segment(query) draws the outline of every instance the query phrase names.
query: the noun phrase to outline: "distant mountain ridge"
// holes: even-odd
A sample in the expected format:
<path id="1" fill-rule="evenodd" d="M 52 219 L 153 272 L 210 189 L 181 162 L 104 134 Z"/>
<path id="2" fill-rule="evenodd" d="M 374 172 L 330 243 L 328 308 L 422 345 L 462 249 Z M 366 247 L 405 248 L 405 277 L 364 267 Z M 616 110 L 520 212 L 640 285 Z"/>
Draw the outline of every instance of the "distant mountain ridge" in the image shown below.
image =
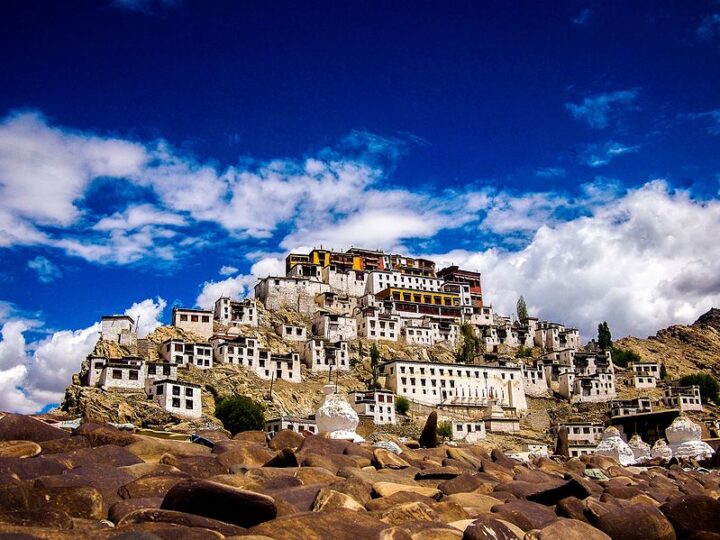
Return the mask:
<path id="1" fill-rule="evenodd" d="M 655 336 L 651 336 L 645 339 L 630 337 L 623 338 L 615 342 L 615 347 L 631 350 L 639 354 L 643 360 L 664 363 L 670 377 L 675 378 L 700 371 L 710 373 L 720 379 L 720 309 L 712 308 L 690 325 L 674 325 L 658 331 Z"/>

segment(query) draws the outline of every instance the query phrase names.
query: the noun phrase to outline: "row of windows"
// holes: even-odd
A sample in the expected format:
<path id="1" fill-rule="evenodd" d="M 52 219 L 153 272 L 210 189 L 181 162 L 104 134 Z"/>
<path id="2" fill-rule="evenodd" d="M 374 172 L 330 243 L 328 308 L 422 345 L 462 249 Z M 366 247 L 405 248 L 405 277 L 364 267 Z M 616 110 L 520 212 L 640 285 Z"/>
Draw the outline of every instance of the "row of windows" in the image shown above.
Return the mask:
<path id="1" fill-rule="evenodd" d="M 206 315 L 198 316 L 200 315 L 192 315 L 188 316 L 187 314 L 180 314 L 180 322 L 188 322 L 188 320 L 191 322 L 197 322 L 210 323 L 210 316 Z"/>
<path id="2" fill-rule="evenodd" d="M 452 376 L 472 378 L 480 378 L 480 370 L 464 370 L 464 376 L 462 369 L 447 369 L 447 375 Z M 415 374 L 415 367 L 409 366 L 407 370 L 408 374 Z M 438 368 L 437 370 L 440 376 L 445 376 L 445 368 Z M 426 371 L 426 367 L 419 367 L 419 375 L 424 375 Z M 429 373 L 431 376 L 435 376 L 436 368 L 429 368 Z M 406 373 L 406 366 L 400 366 L 400 373 Z M 509 376 L 509 380 L 514 380 L 514 373 L 508 373 Z M 488 374 L 487 370 L 482 372 L 484 378 L 488 378 Z M 501 372 L 500 374 L 502 379 L 506 378 L 506 372 Z M 391 374 L 394 372 L 391 368 Z"/>

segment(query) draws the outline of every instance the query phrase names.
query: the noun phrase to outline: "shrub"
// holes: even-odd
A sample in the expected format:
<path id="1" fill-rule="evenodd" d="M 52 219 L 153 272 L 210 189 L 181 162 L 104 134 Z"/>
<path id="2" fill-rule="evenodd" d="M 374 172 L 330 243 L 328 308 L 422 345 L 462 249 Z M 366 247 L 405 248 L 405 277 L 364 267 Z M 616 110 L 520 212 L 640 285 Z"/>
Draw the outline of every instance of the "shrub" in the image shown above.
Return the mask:
<path id="1" fill-rule="evenodd" d="M 408 399 L 399 395 L 395 400 L 395 409 L 397 414 L 406 415 L 410 407 L 410 403 Z"/>
<path id="2" fill-rule="evenodd" d="M 627 367 L 630 363 L 635 362 L 640 362 L 641 358 L 638 354 L 633 351 L 621 349 L 617 348 L 613 346 L 611 350 L 612 359 L 615 364 L 621 367 Z"/>
<path id="3" fill-rule="evenodd" d="M 236 395 L 222 398 L 216 405 L 215 410 L 215 416 L 222 422 L 224 427 L 233 435 L 242 431 L 255 430 L 264 430 L 265 424 L 264 407 L 247 396 Z"/>
<path id="4" fill-rule="evenodd" d="M 452 425 L 448 422 L 443 422 L 438 425 L 437 430 L 437 434 L 440 436 L 448 439 L 452 437 Z"/>
<path id="5" fill-rule="evenodd" d="M 528 358 L 532 357 L 532 349 L 527 347 L 521 346 L 520 346 L 515 354 L 516 358 Z"/>
<path id="6" fill-rule="evenodd" d="M 718 402 L 718 392 L 720 391 L 720 387 L 716 379 L 709 374 L 701 373 L 697 373 L 680 378 L 679 382 L 683 386 L 688 386 L 695 385 L 700 387 L 701 396 L 701 400 L 705 403 L 710 400 L 716 403 Z"/>

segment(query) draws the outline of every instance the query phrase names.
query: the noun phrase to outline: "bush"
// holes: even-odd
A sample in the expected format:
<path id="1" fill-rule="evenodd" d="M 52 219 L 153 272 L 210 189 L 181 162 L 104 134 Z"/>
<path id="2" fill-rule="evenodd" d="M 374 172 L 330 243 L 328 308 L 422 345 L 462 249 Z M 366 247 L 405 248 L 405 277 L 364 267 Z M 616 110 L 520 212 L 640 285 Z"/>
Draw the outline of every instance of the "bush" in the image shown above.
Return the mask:
<path id="1" fill-rule="evenodd" d="M 264 407 L 247 396 L 236 395 L 222 398 L 216 405 L 215 410 L 215 416 L 222 422 L 224 427 L 233 435 L 242 431 L 255 430 L 264 430 L 265 426 Z"/>
<path id="2" fill-rule="evenodd" d="M 528 358 L 532 357 L 532 349 L 527 347 L 521 346 L 520 346 L 517 351 L 515 355 L 516 358 Z"/>
<path id="3" fill-rule="evenodd" d="M 437 428 L 437 435 L 448 439 L 452 437 L 452 425 L 448 422 L 441 422 Z"/>
<path id="4" fill-rule="evenodd" d="M 708 400 L 718 403 L 718 393 L 720 390 L 720 386 L 715 378 L 710 375 L 703 373 L 696 373 L 682 378 L 679 381 L 682 386 L 689 386 L 694 385 L 700 387 L 701 397 L 702 402 L 706 403 Z"/>
<path id="5" fill-rule="evenodd" d="M 397 414 L 406 415 L 410 407 L 410 403 L 408 399 L 399 395 L 395 400 L 395 409 Z"/>
<path id="6" fill-rule="evenodd" d="M 615 347 L 611 347 L 611 352 L 613 363 L 621 367 L 627 367 L 630 363 L 635 362 L 640 362 L 641 358 L 638 354 L 632 351 L 628 350 L 620 349 Z"/>

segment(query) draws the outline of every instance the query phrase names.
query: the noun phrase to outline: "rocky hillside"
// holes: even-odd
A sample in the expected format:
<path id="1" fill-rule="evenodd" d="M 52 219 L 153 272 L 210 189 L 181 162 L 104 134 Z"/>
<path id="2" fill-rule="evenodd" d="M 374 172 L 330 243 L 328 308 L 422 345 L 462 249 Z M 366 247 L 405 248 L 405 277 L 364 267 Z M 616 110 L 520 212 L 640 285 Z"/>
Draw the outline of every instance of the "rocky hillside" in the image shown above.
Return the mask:
<path id="1" fill-rule="evenodd" d="M 616 341 L 615 346 L 624 349 L 632 350 L 640 355 L 643 360 L 664 363 L 670 377 L 675 378 L 700 371 L 710 373 L 720 378 L 720 309 L 713 308 L 690 325 L 674 325 L 659 331 L 655 335 L 644 339 L 629 337 Z"/>

